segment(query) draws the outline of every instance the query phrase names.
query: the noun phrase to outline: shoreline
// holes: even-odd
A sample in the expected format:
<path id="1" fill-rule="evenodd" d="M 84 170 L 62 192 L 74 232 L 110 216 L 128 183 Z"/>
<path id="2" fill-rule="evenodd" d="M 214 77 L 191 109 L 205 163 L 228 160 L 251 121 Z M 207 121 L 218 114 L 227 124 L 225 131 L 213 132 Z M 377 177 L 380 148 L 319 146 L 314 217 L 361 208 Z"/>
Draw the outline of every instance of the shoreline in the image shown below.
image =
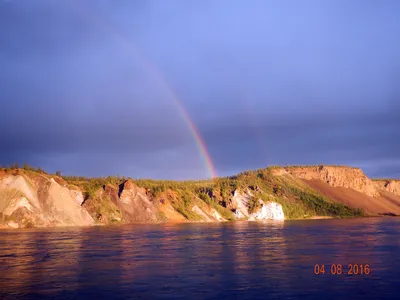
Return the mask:
<path id="1" fill-rule="evenodd" d="M 372 218 L 396 217 L 400 216 L 378 215 L 371 215 L 369 216 L 357 216 L 343 217 L 321 216 L 315 216 L 308 218 L 293 218 L 281 220 L 275 220 L 271 219 L 267 220 L 243 220 L 221 221 L 209 221 L 205 222 L 199 221 L 175 222 L 144 223 L 106 224 L 80 225 L 49 226 L 39 227 L 25 227 L 17 228 L 9 227 L 3 226 L 5 225 L 0 226 L 0 231 L 11 231 L 26 230 L 49 229 L 54 229 L 81 228 L 108 227 L 113 227 L 131 225 L 170 225 L 193 224 L 206 224 L 225 223 L 248 222 L 266 222 L 264 221 L 273 222 L 277 222 L 281 223 L 287 221 L 294 221 L 321 220 L 344 219 Z"/>

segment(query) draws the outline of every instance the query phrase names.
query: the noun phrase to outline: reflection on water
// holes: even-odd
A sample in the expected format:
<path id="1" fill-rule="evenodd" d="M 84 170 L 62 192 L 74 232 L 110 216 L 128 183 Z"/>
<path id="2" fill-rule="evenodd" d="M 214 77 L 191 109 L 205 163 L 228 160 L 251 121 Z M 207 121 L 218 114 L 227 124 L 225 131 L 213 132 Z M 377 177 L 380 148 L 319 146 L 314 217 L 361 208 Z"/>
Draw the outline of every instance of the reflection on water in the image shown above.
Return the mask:
<path id="1" fill-rule="evenodd" d="M 366 299 L 394 297 L 400 290 L 400 242 L 399 238 L 400 218 L 364 218 L 363 219 L 268 222 L 242 222 L 203 224 L 139 225 L 80 228 L 35 229 L 0 231 L 0 299 L 90 299 L 130 299 L 134 298 L 151 299 L 250 299 L 285 298 L 330 299 L 361 298 Z M 371 264 L 371 275 L 313 275 L 314 264 L 333 264 Z"/>

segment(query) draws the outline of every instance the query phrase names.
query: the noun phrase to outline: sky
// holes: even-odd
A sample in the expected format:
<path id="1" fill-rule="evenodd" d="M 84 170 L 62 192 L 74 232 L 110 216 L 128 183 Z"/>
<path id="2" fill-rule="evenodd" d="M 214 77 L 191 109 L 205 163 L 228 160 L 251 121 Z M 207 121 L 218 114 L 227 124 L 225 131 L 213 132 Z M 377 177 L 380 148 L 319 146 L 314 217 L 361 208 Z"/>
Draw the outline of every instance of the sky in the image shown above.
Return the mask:
<path id="1" fill-rule="evenodd" d="M 213 176 L 206 155 L 211 160 L 217 176 L 232 175 L 245 170 L 263 168 L 269 165 L 334 164 L 360 167 L 371 177 L 400 178 L 400 1 L 340 0 L 291 1 L 181 0 L 155 1 L 0 0 L 0 164 L 4 166 L 15 162 L 39 166 L 50 172 L 60 171 L 66 175 L 100 176 L 117 175 L 139 178 L 174 179 L 203 179 Z"/>

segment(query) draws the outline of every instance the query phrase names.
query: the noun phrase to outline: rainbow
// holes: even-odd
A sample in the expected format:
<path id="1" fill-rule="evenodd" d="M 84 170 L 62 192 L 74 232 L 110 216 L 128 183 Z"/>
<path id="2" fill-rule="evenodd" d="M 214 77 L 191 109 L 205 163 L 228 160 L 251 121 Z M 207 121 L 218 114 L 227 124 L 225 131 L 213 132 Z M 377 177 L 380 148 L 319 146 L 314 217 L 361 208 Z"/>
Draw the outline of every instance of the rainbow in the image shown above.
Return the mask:
<path id="1" fill-rule="evenodd" d="M 217 176 L 213 162 L 207 148 L 206 144 L 201 136 L 198 131 L 195 125 L 192 121 L 189 114 L 182 104 L 179 100 L 179 99 L 175 97 L 171 98 L 173 99 L 174 103 L 182 117 L 185 122 L 188 126 L 196 143 L 197 147 L 208 170 L 209 174 L 211 178 L 216 178 Z"/>
<path id="2" fill-rule="evenodd" d="M 191 119 L 189 114 L 177 96 L 167 83 L 163 76 L 158 72 L 156 68 L 151 65 L 149 61 L 145 64 L 147 70 L 154 76 L 161 85 L 163 89 L 167 92 L 181 116 L 184 121 L 187 125 L 190 131 L 198 149 L 206 166 L 208 171 L 211 178 L 216 178 L 217 176 L 213 162 L 207 148 L 206 144 L 197 129 L 194 123 Z"/>
<path id="3" fill-rule="evenodd" d="M 167 83 L 163 75 L 158 71 L 156 67 L 151 64 L 148 59 L 144 59 L 143 55 L 139 55 L 137 48 L 125 37 L 110 25 L 91 14 L 87 13 L 78 7 L 76 7 L 78 11 L 91 19 L 95 23 L 110 33 L 127 47 L 129 53 L 133 54 L 135 58 L 139 61 L 147 72 L 149 72 L 168 94 L 169 97 L 177 109 L 183 120 L 187 125 L 196 144 L 196 145 L 208 171 L 209 175 L 212 179 L 217 177 L 217 174 L 206 144 L 200 134 L 189 114 L 173 90 Z"/>

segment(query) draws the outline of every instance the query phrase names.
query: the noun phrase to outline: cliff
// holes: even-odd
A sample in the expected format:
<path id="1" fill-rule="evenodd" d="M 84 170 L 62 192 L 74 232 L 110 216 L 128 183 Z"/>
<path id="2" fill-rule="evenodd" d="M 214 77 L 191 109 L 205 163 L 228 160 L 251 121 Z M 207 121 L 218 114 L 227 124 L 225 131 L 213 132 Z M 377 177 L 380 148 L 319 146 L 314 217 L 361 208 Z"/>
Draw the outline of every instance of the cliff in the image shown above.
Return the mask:
<path id="1" fill-rule="evenodd" d="M 398 180 L 372 180 L 365 175 L 361 169 L 352 167 L 340 166 L 299 166 L 295 167 L 278 168 L 274 171 L 276 176 L 281 176 L 286 174 L 300 179 L 310 187 L 319 192 L 333 201 L 340 202 L 350 207 L 354 207 L 361 208 L 367 215 L 400 215 L 400 185 Z"/>
<path id="2" fill-rule="evenodd" d="M 94 221 L 88 212 L 81 207 L 83 196 L 81 191 L 71 190 L 66 187 L 61 185 L 52 178 L 37 174 L 28 175 L 22 172 L 16 172 L 13 174 L 4 176 L 0 181 L 0 222 L 9 227 L 36 227 L 59 226 L 74 226 L 93 225 Z"/>
<path id="3" fill-rule="evenodd" d="M 390 179 L 392 180 L 374 180 L 374 182 L 377 188 L 381 190 L 386 191 L 395 195 L 400 196 L 400 180 L 394 180 Z"/>
<path id="4" fill-rule="evenodd" d="M 323 216 L 339 217 L 369 215 L 400 215 L 400 180 L 371 180 L 360 169 L 347 167 L 323 166 L 300 166 L 298 167 L 276 167 L 244 172 L 235 176 L 211 180 L 178 182 L 172 181 L 136 180 L 112 177 L 102 178 L 62 177 L 41 172 L 19 169 L 0 169 L 0 227 L 7 228 L 64 226 L 84 226 L 114 224 L 180 222 L 222 222 L 236 220 L 277 220 Z"/>
<path id="5" fill-rule="evenodd" d="M 326 166 L 312 166 L 310 167 L 286 167 L 285 170 L 290 174 L 296 177 L 307 180 L 320 180 L 328 184 L 333 187 L 340 187 L 349 188 L 367 195 L 371 197 L 376 197 L 380 195 L 377 186 L 373 182 L 373 181 L 366 176 L 360 168 Z"/>

